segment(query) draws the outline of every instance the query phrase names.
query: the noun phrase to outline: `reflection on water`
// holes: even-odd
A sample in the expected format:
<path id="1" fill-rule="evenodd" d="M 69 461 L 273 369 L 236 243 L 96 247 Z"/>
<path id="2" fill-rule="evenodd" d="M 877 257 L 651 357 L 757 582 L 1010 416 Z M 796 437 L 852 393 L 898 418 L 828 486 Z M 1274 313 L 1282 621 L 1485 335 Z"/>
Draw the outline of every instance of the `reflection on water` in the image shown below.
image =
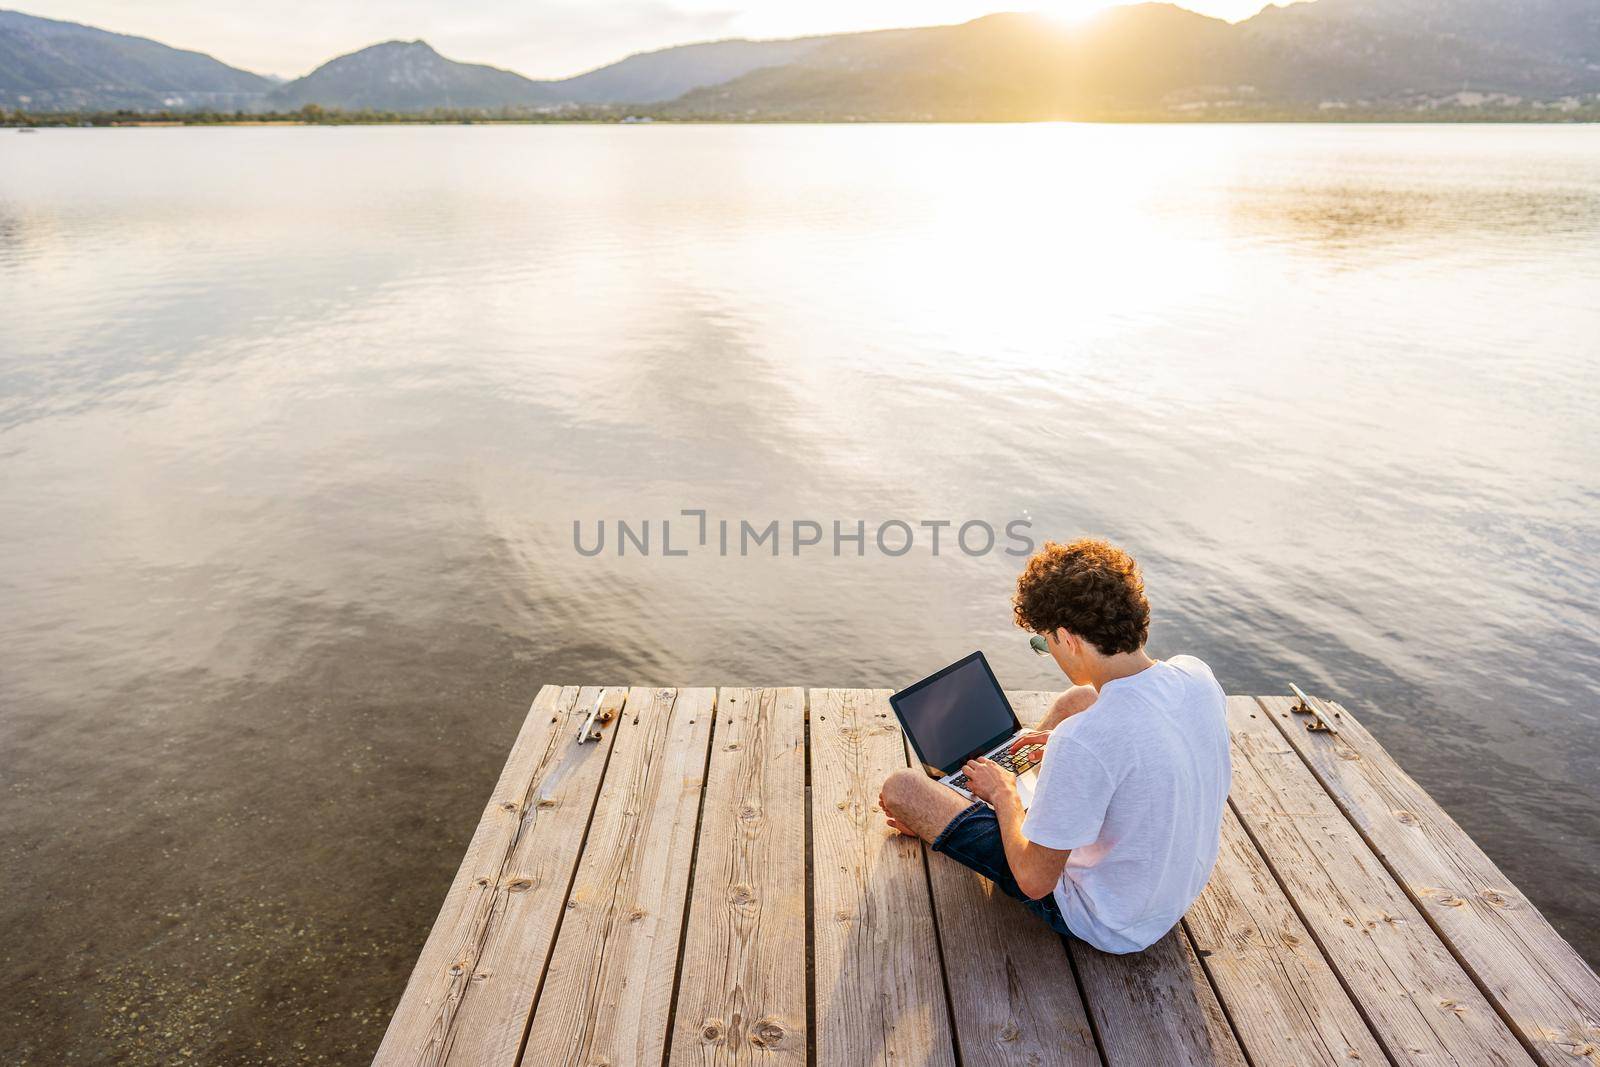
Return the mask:
<path id="1" fill-rule="evenodd" d="M 571 523 L 663 518 L 693 507 L 735 521 L 1031 520 L 1039 537 L 1108 533 L 1141 555 L 1156 605 L 1155 650 L 1203 655 L 1234 693 L 1283 693 L 1290 682 L 1343 698 L 1592 959 L 1600 957 L 1600 715 L 1600 571 L 1600 377 L 1600 145 L 1584 128 L 1127 127 L 1030 126 L 54 130 L 0 149 L 0 719 L 5 796 L 2 1024 L 21 1062 L 121 1061 L 360 1061 L 371 1054 L 529 699 L 543 681 L 896 685 L 980 646 L 1013 688 L 1057 684 L 1010 626 L 1007 597 L 1017 561 L 1004 555 L 579 557 Z"/>

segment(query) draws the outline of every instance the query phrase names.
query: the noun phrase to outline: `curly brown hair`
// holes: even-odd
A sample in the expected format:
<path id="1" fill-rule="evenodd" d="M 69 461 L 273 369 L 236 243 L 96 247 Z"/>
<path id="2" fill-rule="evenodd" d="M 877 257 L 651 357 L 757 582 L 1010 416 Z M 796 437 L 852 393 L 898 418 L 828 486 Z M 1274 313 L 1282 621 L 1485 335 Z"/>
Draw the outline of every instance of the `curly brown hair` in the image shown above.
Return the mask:
<path id="1" fill-rule="evenodd" d="M 1136 651 L 1146 643 L 1150 614 L 1138 565 L 1128 553 L 1104 540 L 1084 539 L 1064 545 L 1049 541 L 1028 562 L 1019 579 L 1013 603 L 1016 624 L 1041 635 L 1062 628 L 1087 641 L 1105 655 Z"/>

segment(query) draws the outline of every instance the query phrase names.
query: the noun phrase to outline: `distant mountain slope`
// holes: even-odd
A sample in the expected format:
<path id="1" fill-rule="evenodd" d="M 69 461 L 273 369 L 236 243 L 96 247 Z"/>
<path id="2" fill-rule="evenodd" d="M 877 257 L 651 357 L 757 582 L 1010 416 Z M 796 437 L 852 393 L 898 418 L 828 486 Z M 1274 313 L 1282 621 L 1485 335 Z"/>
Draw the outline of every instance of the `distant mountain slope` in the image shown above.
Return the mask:
<path id="1" fill-rule="evenodd" d="M 269 103 L 276 108 L 295 109 L 313 103 L 329 109 L 422 112 L 437 109 L 486 110 L 521 108 L 550 103 L 556 99 L 547 85 L 498 68 L 446 59 L 423 41 L 387 41 L 331 60 L 305 76 L 278 87 L 270 94 Z"/>
<path id="2" fill-rule="evenodd" d="M 1320 0 L 1287 8 L 1269 8 L 1239 26 L 1240 33 L 1261 49 L 1275 49 L 1293 69 L 1308 63 L 1335 76 L 1301 79 L 1295 86 L 1302 96 L 1314 92 L 1342 97 L 1366 97 L 1437 93 L 1467 89 L 1549 96 L 1600 90 L 1600 0 Z"/>
<path id="3" fill-rule="evenodd" d="M 638 109 L 666 118 L 860 120 L 1002 120 L 1154 118 L 1206 115 L 1298 117 L 1334 111 L 1414 114 L 1436 108 L 1509 107 L 1593 113 L 1600 108 L 1600 0 L 1318 0 L 1265 10 L 1236 26 L 1161 2 L 1111 8 L 1078 25 L 1029 14 L 995 14 L 963 24 L 770 41 L 726 40 L 645 52 L 573 78 L 540 82 L 503 69 L 448 60 L 422 41 L 390 41 L 335 58 L 304 77 L 279 85 L 197 53 L 67 23 L 0 11 L 0 106 L 36 110 L 297 109 L 312 103 L 330 110 L 531 112 L 572 108 Z"/>
<path id="4" fill-rule="evenodd" d="M 175 49 L 147 39 L 113 33 L 75 23 L 46 19 L 11 11 L 0 11 L 0 106 L 38 110 L 127 109 L 250 108 L 273 86 L 266 78 L 231 67 L 203 53 Z"/>
<path id="5" fill-rule="evenodd" d="M 309 104 L 348 110 L 423 111 L 438 109 L 514 109 L 566 104 L 647 104 L 671 100 L 696 87 L 719 83 L 758 69 L 782 65 L 801 57 L 830 37 L 771 41 L 732 40 L 685 45 L 632 56 L 567 80 L 536 81 L 505 70 L 446 59 L 424 42 L 385 42 L 333 60 L 307 75 L 281 86 L 270 98 L 274 106 L 293 109 Z"/>
<path id="6" fill-rule="evenodd" d="M 1433 38 L 1446 43 L 1467 43 L 1479 56 L 1486 53 L 1507 60 L 1530 58 L 1539 64 L 1557 63 L 1575 70 L 1600 70 L 1600 3 L 1595 0 L 1321 0 L 1287 9 L 1268 8 L 1245 25 L 1295 25 L 1318 30 L 1338 26 L 1358 26 L 1414 39 Z"/>
<path id="7" fill-rule="evenodd" d="M 962 25 L 862 34 L 839 38 L 784 67 L 754 72 L 722 85 L 695 90 L 669 106 L 677 114 L 729 114 L 805 118 L 827 115 L 858 118 L 1031 119 L 1154 107 L 1175 92 L 1220 81 L 1231 84 L 1260 78 L 1258 66 L 1229 24 L 1166 4 L 1110 9 L 1086 24 L 1069 24 L 1040 15 L 1010 14 L 988 16 Z"/>
<path id="8" fill-rule="evenodd" d="M 1142 117 L 1212 108 L 1301 111 L 1329 105 L 1416 107 L 1467 90 L 1541 98 L 1600 91 L 1600 67 L 1590 58 L 1600 51 L 1600 0 L 1322 0 L 1266 11 L 1236 26 L 1166 4 L 1149 3 L 1109 9 L 1080 24 L 1064 24 L 1040 15 L 998 14 L 960 25 L 837 37 L 785 65 L 692 91 L 665 106 L 667 113 L 681 117 L 995 120 Z M 1519 11 L 1540 25 L 1518 21 Z"/>
<path id="9" fill-rule="evenodd" d="M 686 45 L 632 55 L 622 60 L 572 78 L 545 83 L 559 100 L 577 103 L 647 104 L 670 100 L 696 88 L 725 82 L 760 68 L 783 66 L 837 37 L 812 37 L 795 39 L 756 41 L 738 39 Z"/>

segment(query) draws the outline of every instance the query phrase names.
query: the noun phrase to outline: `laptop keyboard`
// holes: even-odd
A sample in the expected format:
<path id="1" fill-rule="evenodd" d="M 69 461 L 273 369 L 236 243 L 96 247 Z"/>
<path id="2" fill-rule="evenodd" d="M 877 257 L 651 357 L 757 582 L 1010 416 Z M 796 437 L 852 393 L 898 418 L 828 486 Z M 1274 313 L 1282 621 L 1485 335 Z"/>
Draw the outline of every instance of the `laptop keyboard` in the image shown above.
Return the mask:
<path id="1" fill-rule="evenodd" d="M 1039 744 L 1030 744 L 1019 749 L 1015 752 L 1003 751 L 989 757 L 994 762 L 1015 775 L 1019 775 L 1033 767 L 1032 753 L 1041 752 L 1044 746 Z M 960 773 L 948 780 L 948 784 L 958 788 L 967 788 L 968 778 L 964 773 Z"/>

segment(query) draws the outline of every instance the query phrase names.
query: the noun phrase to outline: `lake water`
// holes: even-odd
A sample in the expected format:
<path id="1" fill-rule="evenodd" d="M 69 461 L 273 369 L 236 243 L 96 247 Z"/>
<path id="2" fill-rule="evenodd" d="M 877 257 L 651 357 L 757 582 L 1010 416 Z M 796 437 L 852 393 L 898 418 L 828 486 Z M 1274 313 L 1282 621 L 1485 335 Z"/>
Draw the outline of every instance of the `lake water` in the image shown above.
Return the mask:
<path id="1" fill-rule="evenodd" d="M 1590 958 L 1600 962 L 1600 132 L 1587 127 L 1038 126 L 941 127 L 451 127 L 0 131 L 0 864 L 0 1043 L 8 1063 L 366 1062 L 379 1038 L 532 695 L 546 681 L 899 685 L 980 646 L 1010 688 L 1060 686 L 1010 623 L 1006 522 L 1036 538 L 1107 534 L 1142 558 L 1154 607 L 1153 650 L 1203 656 L 1232 693 L 1285 693 L 1290 683 L 1344 700 Z M 651 554 L 575 551 L 620 519 L 652 528 Z M 738 553 L 739 522 L 780 522 L 781 552 Z M 951 547 L 958 526 L 980 520 L 1001 532 L 987 555 Z M 883 552 L 873 534 L 896 518 L 916 535 L 906 555 Z M 795 520 L 818 522 L 824 543 L 791 553 Z M 832 522 L 867 539 L 832 554 Z M 951 521 L 934 556 L 923 522 Z"/>

